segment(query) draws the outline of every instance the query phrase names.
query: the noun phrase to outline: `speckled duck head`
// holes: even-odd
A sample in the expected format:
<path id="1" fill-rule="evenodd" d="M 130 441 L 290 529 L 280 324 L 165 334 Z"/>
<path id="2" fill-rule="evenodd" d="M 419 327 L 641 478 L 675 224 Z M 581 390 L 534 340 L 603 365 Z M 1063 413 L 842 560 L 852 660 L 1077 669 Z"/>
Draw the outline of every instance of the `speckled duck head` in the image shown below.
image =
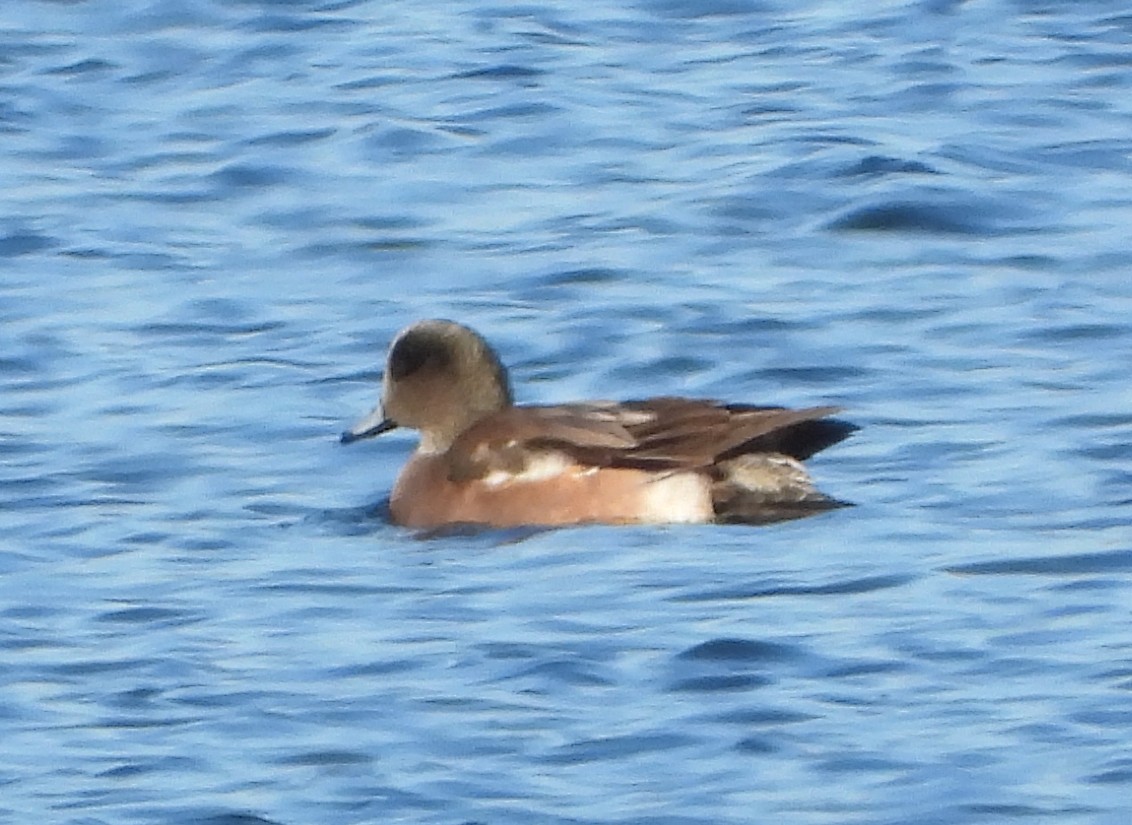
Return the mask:
<path id="1" fill-rule="evenodd" d="M 344 443 L 378 435 L 398 427 L 417 429 L 421 435 L 419 450 L 424 453 L 438 453 L 447 450 L 457 436 L 481 418 L 512 405 L 512 395 L 508 375 L 497 354 L 482 336 L 470 328 L 448 320 L 422 320 L 399 332 L 390 346 L 383 380 L 381 404 L 342 435 Z"/>

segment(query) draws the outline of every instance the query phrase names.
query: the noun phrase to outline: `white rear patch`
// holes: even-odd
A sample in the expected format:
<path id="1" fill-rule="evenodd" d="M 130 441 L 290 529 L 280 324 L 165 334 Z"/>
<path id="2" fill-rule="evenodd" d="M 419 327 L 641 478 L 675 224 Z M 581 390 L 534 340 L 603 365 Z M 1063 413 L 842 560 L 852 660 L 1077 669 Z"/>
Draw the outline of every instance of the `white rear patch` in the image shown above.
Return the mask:
<path id="1" fill-rule="evenodd" d="M 645 494 L 640 521 L 660 523 L 699 523 L 713 520 L 714 515 L 708 478 L 695 473 L 683 472 L 658 476 L 644 483 Z"/>

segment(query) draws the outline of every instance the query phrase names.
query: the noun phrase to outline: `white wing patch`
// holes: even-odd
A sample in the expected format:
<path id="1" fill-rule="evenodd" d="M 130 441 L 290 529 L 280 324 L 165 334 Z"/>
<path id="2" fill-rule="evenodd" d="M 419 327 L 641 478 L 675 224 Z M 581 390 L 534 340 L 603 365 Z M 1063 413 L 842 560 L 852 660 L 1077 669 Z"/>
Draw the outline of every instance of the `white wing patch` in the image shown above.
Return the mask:
<path id="1" fill-rule="evenodd" d="M 494 470 L 483 476 L 482 483 L 490 487 L 498 487 L 513 483 L 526 483 L 543 481 L 563 475 L 577 466 L 570 457 L 562 453 L 551 451 L 545 451 L 531 454 L 525 467 L 520 472 L 516 473 L 505 470 Z"/>

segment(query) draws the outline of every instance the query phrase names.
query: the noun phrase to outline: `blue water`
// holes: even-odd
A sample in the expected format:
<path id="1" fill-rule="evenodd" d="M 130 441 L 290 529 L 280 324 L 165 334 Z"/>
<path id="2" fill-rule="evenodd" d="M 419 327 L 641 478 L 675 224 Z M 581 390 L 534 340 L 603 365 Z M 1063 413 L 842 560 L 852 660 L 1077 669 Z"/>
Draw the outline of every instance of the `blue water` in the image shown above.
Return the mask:
<path id="1" fill-rule="evenodd" d="M 759 0 L 645 0 L 636 3 L 140 2 L 24 0 L 0 7 L 0 795 L 0 821 L 26 823 L 737 825 L 744 823 L 1127 823 L 1132 801 L 1132 15 L 1118 2 L 783 3 Z M 773 527 L 593 528 L 420 537 L 384 523 L 379 505 L 413 442 L 403 435 L 342 449 L 336 434 L 375 402 L 383 348 L 401 326 L 428 316 L 452 317 L 484 331 L 501 350 L 524 402 L 684 393 L 752 403 L 842 404 L 861 432 L 811 462 L 819 487 L 857 507 Z"/>

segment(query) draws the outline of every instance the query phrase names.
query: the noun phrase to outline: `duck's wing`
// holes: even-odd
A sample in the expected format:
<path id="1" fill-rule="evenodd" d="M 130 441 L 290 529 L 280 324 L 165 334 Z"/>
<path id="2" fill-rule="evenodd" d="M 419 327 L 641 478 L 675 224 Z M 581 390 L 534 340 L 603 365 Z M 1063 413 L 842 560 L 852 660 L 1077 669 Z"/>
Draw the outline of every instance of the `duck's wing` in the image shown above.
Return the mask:
<path id="1" fill-rule="evenodd" d="M 649 421 L 627 427 L 639 444 L 630 453 L 637 459 L 666 459 L 682 464 L 702 466 L 748 453 L 778 453 L 802 460 L 844 439 L 858 428 L 853 424 L 830 417 L 842 409 L 836 406 L 822 406 L 798 409 L 735 404 L 722 404 L 708 400 L 677 398 L 654 398 L 622 404 L 627 411 L 652 414 Z"/>
<path id="2" fill-rule="evenodd" d="M 447 452 L 452 480 L 480 479 L 496 471 L 518 475 L 549 453 L 556 453 L 584 466 L 653 469 L 698 469 L 747 453 L 780 453 L 801 460 L 848 436 L 857 427 L 829 417 L 841 408 L 830 406 L 797 409 L 720 404 L 709 400 L 662 397 L 628 402 L 595 402 L 546 406 L 511 407 L 482 419 L 462 434 Z"/>

